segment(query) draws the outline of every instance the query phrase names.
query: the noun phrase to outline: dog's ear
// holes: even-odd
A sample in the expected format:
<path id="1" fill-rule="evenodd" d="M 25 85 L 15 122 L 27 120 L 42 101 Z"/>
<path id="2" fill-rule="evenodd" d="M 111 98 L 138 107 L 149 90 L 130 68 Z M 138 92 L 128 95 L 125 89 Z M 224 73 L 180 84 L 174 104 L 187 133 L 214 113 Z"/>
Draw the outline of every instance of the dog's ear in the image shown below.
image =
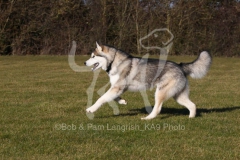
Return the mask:
<path id="1" fill-rule="evenodd" d="M 102 51 L 102 47 L 96 42 L 97 48 L 99 51 Z"/>

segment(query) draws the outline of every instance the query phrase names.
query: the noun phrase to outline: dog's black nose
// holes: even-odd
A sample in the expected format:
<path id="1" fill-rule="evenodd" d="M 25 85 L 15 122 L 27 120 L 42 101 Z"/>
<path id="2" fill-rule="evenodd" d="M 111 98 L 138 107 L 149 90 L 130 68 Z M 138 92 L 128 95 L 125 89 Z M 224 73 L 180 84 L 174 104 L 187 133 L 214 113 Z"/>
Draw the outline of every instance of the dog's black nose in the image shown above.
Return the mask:
<path id="1" fill-rule="evenodd" d="M 86 65 L 86 62 L 84 62 L 84 65 Z"/>

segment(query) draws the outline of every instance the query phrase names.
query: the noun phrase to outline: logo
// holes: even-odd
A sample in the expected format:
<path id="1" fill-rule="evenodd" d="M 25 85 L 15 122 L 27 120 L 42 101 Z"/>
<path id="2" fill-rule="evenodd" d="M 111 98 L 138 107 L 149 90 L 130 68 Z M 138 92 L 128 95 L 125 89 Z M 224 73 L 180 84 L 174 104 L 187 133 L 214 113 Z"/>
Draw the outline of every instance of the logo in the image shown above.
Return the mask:
<path id="1" fill-rule="evenodd" d="M 147 35 L 139 39 L 139 43 L 141 47 L 147 50 L 157 50 L 159 53 L 159 59 L 161 59 L 161 63 L 159 63 L 158 67 L 158 71 L 152 81 L 153 82 L 154 82 L 156 78 L 160 75 L 165 64 L 166 63 L 168 54 L 171 48 L 172 48 L 173 42 L 174 37 L 170 30 L 166 28 L 163 28 L 159 29 L 155 29 L 152 31 Z M 89 72 L 91 71 L 90 67 L 77 65 L 75 61 L 75 54 L 77 46 L 76 42 L 72 40 L 72 46 L 70 51 L 68 55 L 68 62 L 71 69 L 76 72 Z M 92 73 L 94 74 L 92 81 L 90 85 L 86 91 L 88 98 L 87 103 L 87 107 L 89 107 L 93 105 L 93 100 L 94 90 L 100 71 L 99 69 Z M 151 45 L 151 43 L 147 44 L 146 46 L 144 42 L 149 40 L 150 37 L 159 38 L 159 34 L 162 32 L 164 32 L 169 34 L 170 36 L 169 40 L 166 42 L 162 42 L 162 44 L 156 45 Z M 140 92 L 142 97 L 143 98 L 146 111 L 149 113 L 152 111 L 152 108 L 147 95 L 146 90 L 144 90 Z M 116 102 L 112 101 L 113 102 L 108 102 L 111 107 L 112 107 L 114 116 L 115 115 L 119 115 L 120 112 L 118 106 Z M 106 90 L 110 83 L 109 82 L 97 91 L 97 94 L 101 96 L 102 95 L 106 92 Z M 146 76 L 146 66 L 141 72 L 141 76 L 142 80 L 144 80 Z M 94 117 L 94 113 L 86 113 L 86 115 L 89 119 L 93 119 Z M 148 59 L 149 57 L 149 53 L 148 53 L 143 56 L 142 55 L 142 59 Z M 153 83 L 151 85 L 153 89 Z M 162 46 L 163 44 L 163 47 L 159 47 Z"/>

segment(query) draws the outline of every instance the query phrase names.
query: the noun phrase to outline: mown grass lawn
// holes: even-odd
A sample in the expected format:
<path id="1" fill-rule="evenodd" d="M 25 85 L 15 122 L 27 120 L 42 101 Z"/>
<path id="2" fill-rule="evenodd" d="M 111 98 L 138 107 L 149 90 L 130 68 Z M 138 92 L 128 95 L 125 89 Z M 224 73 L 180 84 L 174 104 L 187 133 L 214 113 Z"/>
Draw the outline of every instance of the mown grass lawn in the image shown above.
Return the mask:
<path id="1" fill-rule="evenodd" d="M 204 79 L 198 80 L 189 79 L 191 91 L 190 98 L 198 106 L 198 116 L 193 119 L 188 119 L 188 109 L 178 105 L 173 99 L 164 103 L 162 112 L 155 119 L 148 121 L 143 121 L 139 119 L 147 115 L 142 98 L 140 93 L 126 92 L 122 97 L 129 102 L 126 106 L 119 105 L 120 115 L 114 115 L 111 107 L 107 104 L 97 111 L 92 121 L 87 117 L 85 111 L 88 99 L 86 92 L 92 81 L 93 72 L 75 72 L 69 67 L 67 57 L 63 56 L 12 56 L 8 57 L 0 57 L 0 159 L 124 159 L 203 159 L 224 159 L 228 160 L 235 159 L 240 159 L 240 91 L 240 58 L 214 58 L 210 71 Z M 96 92 L 109 81 L 105 72 L 101 71 L 94 92 L 93 103 L 99 96 Z M 181 56 L 170 56 L 169 59 L 178 62 L 185 62 L 193 60 L 197 57 Z M 78 64 L 82 64 L 88 57 L 83 55 L 76 58 Z M 149 99 L 153 106 L 154 100 L 154 91 L 148 91 Z"/>

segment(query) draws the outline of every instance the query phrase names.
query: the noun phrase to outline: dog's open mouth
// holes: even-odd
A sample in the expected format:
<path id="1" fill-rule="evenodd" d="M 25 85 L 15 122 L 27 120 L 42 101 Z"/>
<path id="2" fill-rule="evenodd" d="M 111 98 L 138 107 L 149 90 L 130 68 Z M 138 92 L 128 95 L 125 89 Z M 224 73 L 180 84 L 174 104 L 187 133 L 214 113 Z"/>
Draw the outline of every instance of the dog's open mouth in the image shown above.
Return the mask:
<path id="1" fill-rule="evenodd" d="M 99 63 L 95 63 L 93 66 L 92 71 L 94 71 L 99 65 Z"/>

